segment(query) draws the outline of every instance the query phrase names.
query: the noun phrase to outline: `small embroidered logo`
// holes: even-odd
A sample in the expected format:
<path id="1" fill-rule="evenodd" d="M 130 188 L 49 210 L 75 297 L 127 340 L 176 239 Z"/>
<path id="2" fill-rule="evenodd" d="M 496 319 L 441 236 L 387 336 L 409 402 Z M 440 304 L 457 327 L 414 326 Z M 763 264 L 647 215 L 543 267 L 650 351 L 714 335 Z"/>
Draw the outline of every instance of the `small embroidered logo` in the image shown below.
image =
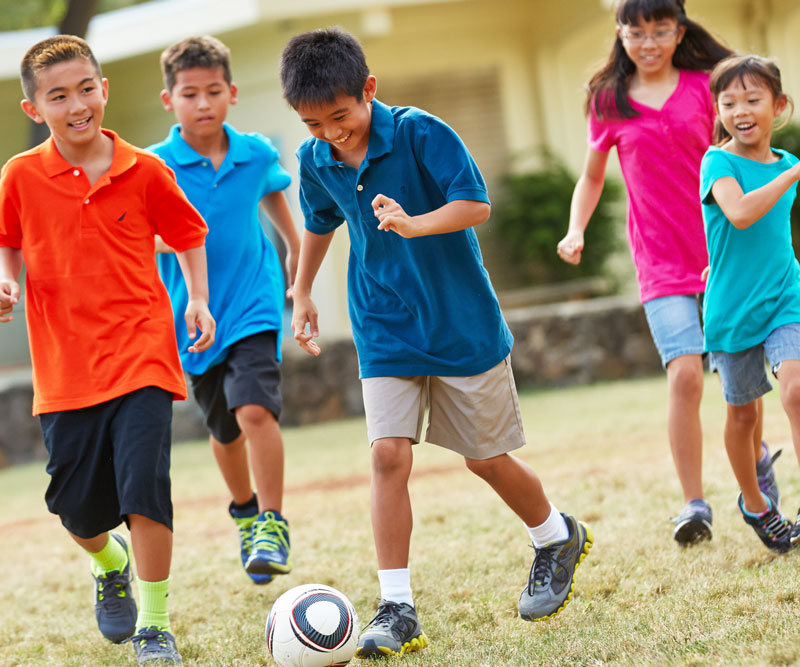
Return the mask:
<path id="1" fill-rule="evenodd" d="M 123 221 L 127 213 L 127 211 L 125 211 L 118 219 L 118 221 Z"/>

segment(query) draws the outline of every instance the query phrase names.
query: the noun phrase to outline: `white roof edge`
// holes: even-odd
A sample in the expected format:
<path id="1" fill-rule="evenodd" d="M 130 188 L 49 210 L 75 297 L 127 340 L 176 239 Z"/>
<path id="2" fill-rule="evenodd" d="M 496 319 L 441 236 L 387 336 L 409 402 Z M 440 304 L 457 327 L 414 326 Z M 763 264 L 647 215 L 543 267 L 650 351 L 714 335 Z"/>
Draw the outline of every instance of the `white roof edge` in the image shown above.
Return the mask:
<path id="1" fill-rule="evenodd" d="M 252 24 L 324 13 L 335 13 L 413 4 L 429 4 L 436 1 L 454 2 L 459 0 L 307 0 L 297 3 L 256 0 L 152 0 L 151 2 L 97 15 L 90 22 L 87 39 L 100 63 L 117 60 L 160 49 L 184 37 L 197 34 L 222 33 Z M 27 49 L 36 42 L 56 33 L 55 26 L 20 31 L 0 32 L 0 79 L 17 78 L 19 64 Z"/>

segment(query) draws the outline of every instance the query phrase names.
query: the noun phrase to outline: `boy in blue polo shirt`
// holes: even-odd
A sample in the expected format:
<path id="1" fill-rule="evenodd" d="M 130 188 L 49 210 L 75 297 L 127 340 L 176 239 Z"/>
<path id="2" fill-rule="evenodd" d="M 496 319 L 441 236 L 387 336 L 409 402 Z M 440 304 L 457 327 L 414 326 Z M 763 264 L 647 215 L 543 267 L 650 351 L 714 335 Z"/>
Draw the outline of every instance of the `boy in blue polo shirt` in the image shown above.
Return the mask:
<path id="1" fill-rule="evenodd" d="M 187 38 L 167 48 L 160 56 L 164 85 L 161 97 L 165 110 L 175 112 L 178 122 L 165 140 L 150 147 L 175 171 L 179 185 L 210 226 L 207 240 L 210 304 L 218 318 L 217 345 L 209 354 L 180 355 L 196 399 L 203 412 L 213 451 L 232 498 L 229 511 L 239 530 L 241 563 L 255 584 L 267 584 L 275 574 L 287 574 L 291 569 L 288 524 L 282 515 L 283 477 L 283 445 L 278 423 L 281 407 L 279 364 L 284 290 L 283 272 L 275 249 L 266 237 L 257 214 L 261 203 L 286 244 L 289 282 L 295 277 L 299 240 L 283 190 L 292 180 L 278 162 L 278 154 L 268 139 L 258 134 L 242 134 L 224 122 L 230 105 L 237 102 L 237 88 L 232 82 L 229 49 L 217 39 L 208 36 Z M 179 342 L 186 336 L 180 325 L 187 292 L 175 256 L 162 244 L 158 267 L 171 296 Z M 252 491 L 251 472 L 257 492 Z"/>
<path id="2" fill-rule="evenodd" d="M 418 650 L 428 645 L 414 607 L 408 564 L 412 517 L 407 485 L 412 463 L 412 444 L 420 441 L 424 410 L 430 410 L 426 440 L 464 455 L 468 469 L 487 481 L 526 525 L 537 553 L 518 605 L 521 617 L 536 621 L 559 613 L 571 596 L 575 568 L 592 546 L 592 530 L 571 516 L 559 513 L 549 502 L 533 469 L 507 453 L 525 444 L 509 358 L 512 340 L 484 266 L 473 227 L 489 218 L 489 199 L 479 170 L 458 136 L 442 121 L 416 108 L 387 107 L 375 99 L 376 79 L 369 74 L 362 49 L 353 36 L 334 28 L 294 36 L 283 50 L 281 65 L 283 94 L 313 135 L 298 148 L 301 205 L 306 222 L 294 292 L 293 330 L 298 343 L 310 353 L 319 355 L 317 313 L 310 296 L 312 283 L 336 228 L 347 219 L 351 248 L 348 279 L 349 310 L 360 367 L 372 464 L 372 519 L 381 595 L 377 613 L 360 636 L 356 656 L 378 657 Z"/>

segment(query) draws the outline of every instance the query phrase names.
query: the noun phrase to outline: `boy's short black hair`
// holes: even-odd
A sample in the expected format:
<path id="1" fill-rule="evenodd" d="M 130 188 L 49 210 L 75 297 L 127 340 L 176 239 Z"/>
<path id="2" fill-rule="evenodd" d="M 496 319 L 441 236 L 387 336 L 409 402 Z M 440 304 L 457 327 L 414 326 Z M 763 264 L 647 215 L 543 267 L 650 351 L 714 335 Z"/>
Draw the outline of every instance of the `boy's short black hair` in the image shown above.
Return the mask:
<path id="1" fill-rule="evenodd" d="M 175 85 L 178 72 L 197 67 L 212 69 L 222 67 L 224 80 L 230 85 L 232 81 L 230 58 L 230 50 L 217 38 L 206 35 L 186 38 L 166 48 L 160 56 L 160 61 L 165 89 L 171 92 Z"/>
<path id="2" fill-rule="evenodd" d="M 57 35 L 35 43 L 25 54 L 21 62 L 20 71 L 21 83 L 24 95 L 30 102 L 34 102 L 35 93 L 38 87 L 37 74 L 53 65 L 75 59 L 83 59 L 89 62 L 97 72 L 98 78 L 103 79 L 100 66 L 87 42 L 81 38 L 71 35 Z"/>
<path id="3" fill-rule="evenodd" d="M 301 105 L 316 106 L 333 102 L 338 95 L 345 94 L 354 97 L 360 102 L 363 97 L 363 91 L 369 72 L 362 46 L 352 35 L 337 27 L 330 27 L 297 35 L 291 38 L 281 54 L 280 73 L 284 99 L 295 109 Z"/>

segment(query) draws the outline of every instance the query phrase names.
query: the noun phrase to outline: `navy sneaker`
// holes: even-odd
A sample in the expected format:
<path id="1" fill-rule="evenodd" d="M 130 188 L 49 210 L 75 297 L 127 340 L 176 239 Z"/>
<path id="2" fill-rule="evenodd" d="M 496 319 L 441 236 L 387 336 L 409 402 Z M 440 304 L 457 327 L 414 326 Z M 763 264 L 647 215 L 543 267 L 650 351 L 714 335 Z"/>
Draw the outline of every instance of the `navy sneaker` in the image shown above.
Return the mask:
<path id="1" fill-rule="evenodd" d="M 253 525 L 259 515 L 257 504 L 246 509 L 236 509 L 232 501 L 229 507 L 229 513 L 236 525 L 239 534 L 240 550 L 240 554 L 242 565 L 248 575 L 255 584 L 259 585 L 263 585 L 272 581 L 272 574 L 259 574 L 248 572 L 246 566 L 248 560 L 251 554 L 253 538 Z"/>
<path id="2" fill-rule="evenodd" d="M 393 655 L 399 655 L 420 650 L 428 646 L 428 640 L 422 630 L 414 607 L 406 603 L 399 603 L 381 599 L 375 616 L 365 627 L 360 635 L 355 655 L 360 658 L 378 658 Z"/>
<path id="3" fill-rule="evenodd" d="M 780 492 L 776 480 L 774 470 L 774 463 L 781 454 L 783 449 L 778 450 L 770 457 L 768 448 L 766 443 L 762 441 L 764 454 L 761 459 L 756 464 L 756 469 L 759 488 L 770 500 L 774 508 L 779 508 L 780 504 Z"/>
<path id="4" fill-rule="evenodd" d="M 163 663 L 182 664 L 181 656 L 177 650 L 174 636 L 168 631 L 160 630 L 156 627 L 152 626 L 139 629 L 136 634 L 128 640 L 133 644 L 136 654 L 138 663 L 142 664 L 153 661 L 159 661 Z"/>
<path id="5" fill-rule="evenodd" d="M 265 511 L 257 517 L 252 526 L 253 534 L 251 552 L 245 566 L 246 571 L 250 574 L 288 574 L 291 570 L 290 547 L 288 523 L 278 511 Z"/>
<path id="6" fill-rule="evenodd" d="M 697 542 L 712 539 L 712 511 L 708 503 L 703 499 L 692 499 L 683 509 L 679 515 L 671 520 L 676 525 L 673 535 L 676 542 L 681 546 L 687 546 Z"/>
<path id="7" fill-rule="evenodd" d="M 134 633 L 137 616 L 137 609 L 131 588 L 131 567 L 130 554 L 127 543 L 123 537 L 115 533 L 110 533 L 110 539 L 115 539 L 123 548 L 128 558 L 128 562 L 122 571 L 114 570 L 97 575 L 93 574 L 95 585 L 95 613 L 98 626 L 102 635 L 111 642 L 120 643 L 130 637 Z"/>
<path id="8" fill-rule="evenodd" d="M 772 550 L 782 553 L 789 551 L 792 546 L 791 538 L 793 530 L 793 524 L 775 508 L 771 500 L 767 498 L 768 509 L 757 516 L 744 512 L 742 494 L 740 493 L 737 500 L 738 506 L 746 523 L 752 527 L 765 546 Z"/>

